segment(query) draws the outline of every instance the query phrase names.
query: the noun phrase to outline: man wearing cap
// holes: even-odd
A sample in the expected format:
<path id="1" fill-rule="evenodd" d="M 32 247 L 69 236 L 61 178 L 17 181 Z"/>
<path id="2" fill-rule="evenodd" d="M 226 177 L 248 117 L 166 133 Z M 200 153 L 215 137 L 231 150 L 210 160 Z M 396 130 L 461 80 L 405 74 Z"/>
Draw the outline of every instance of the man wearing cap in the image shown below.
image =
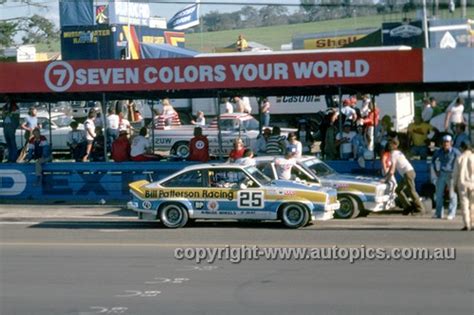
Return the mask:
<path id="1" fill-rule="evenodd" d="M 460 154 L 459 150 L 452 147 L 452 137 L 449 135 L 444 135 L 442 147 L 434 153 L 431 166 L 437 177 L 436 184 L 436 212 L 433 218 L 443 218 L 443 198 L 446 185 L 449 189 L 449 211 L 447 219 L 449 220 L 453 220 L 455 216 L 457 207 L 457 196 L 454 189 L 453 171 L 455 163 Z"/>
<path id="2" fill-rule="evenodd" d="M 463 212 L 463 216 L 464 226 L 462 230 L 470 231 L 472 228 L 472 223 L 474 212 L 474 155 L 472 152 L 470 144 L 466 142 L 462 142 L 460 146 L 462 153 L 457 160 L 454 167 L 453 175 L 460 198 L 461 208 Z"/>
<path id="3" fill-rule="evenodd" d="M 275 161 L 276 171 L 279 179 L 291 180 L 291 173 L 292 167 L 296 165 L 296 161 L 294 157 L 296 154 L 296 147 L 294 146 L 288 146 L 285 154 L 284 158 L 276 158 Z"/>
<path id="4" fill-rule="evenodd" d="M 389 144 L 391 152 L 391 166 L 385 177 L 385 181 L 388 183 L 397 170 L 402 177 L 400 183 L 395 190 L 404 210 L 402 214 L 406 215 L 412 212 L 418 213 L 423 212 L 424 209 L 417 191 L 416 193 L 415 180 L 416 174 L 413 167 L 402 152 L 398 150 L 399 142 L 396 138 L 391 140 Z M 411 199 L 411 202 L 408 200 Z"/>
<path id="5" fill-rule="evenodd" d="M 356 134 L 354 131 L 351 131 L 351 122 L 347 120 L 344 124 L 343 131 L 338 133 L 336 136 L 336 146 L 339 146 L 340 154 L 340 158 L 343 160 L 348 160 L 352 158 L 353 158 L 353 154 L 352 141 Z"/>

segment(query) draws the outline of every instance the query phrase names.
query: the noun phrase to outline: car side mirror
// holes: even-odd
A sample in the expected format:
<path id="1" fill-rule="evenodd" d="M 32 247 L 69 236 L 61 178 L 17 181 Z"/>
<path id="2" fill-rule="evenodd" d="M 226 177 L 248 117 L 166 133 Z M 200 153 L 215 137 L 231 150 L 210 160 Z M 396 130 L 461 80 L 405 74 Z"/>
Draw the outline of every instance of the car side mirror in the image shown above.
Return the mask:
<path id="1" fill-rule="evenodd" d="M 244 190 L 248 188 L 246 184 L 242 183 L 239 185 L 239 188 L 242 190 Z"/>

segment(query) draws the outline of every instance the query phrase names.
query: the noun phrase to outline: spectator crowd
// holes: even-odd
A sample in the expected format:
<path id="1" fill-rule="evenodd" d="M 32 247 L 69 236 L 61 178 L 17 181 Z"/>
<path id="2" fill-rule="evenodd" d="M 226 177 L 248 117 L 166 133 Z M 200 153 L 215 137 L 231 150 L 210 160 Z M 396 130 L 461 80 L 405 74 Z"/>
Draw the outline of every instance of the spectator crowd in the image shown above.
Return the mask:
<path id="1" fill-rule="evenodd" d="M 444 218 L 443 207 L 445 191 L 449 194 L 448 220 L 455 218 L 459 198 L 464 213 L 468 213 L 474 202 L 474 159 L 464 117 L 464 101 L 460 98 L 445 110 L 444 130 L 439 130 L 429 122 L 441 111 L 434 98 L 425 99 L 420 113 L 408 127 L 406 134 L 397 133 L 389 116 L 380 117 L 380 112 L 374 101 L 367 95 L 356 97 L 355 95 L 342 100 L 341 110 L 334 108 L 327 113 L 320 127 L 321 139 L 320 151 L 323 159 L 356 160 L 363 166 L 365 161 L 380 156 L 384 178 L 393 194 L 398 196 L 405 213 L 421 212 L 423 207 L 414 185 L 415 173 L 410 161 L 416 158 L 425 160 L 432 155 L 431 164 L 432 171 L 436 178 L 435 182 L 436 218 Z M 84 129 L 78 129 L 78 123 L 72 120 L 67 140 L 73 160 L 77 162 L 93 161 L 98 162 L 105 161 L 108 153 L 115 162 L 134 161 L 158 161 L 163 158 L 153 151 L 141 113 L 137 109 L 132 99 L 125 103 L 119 102 L 109 108 L 106 117 L 100 117 L 100 113 L 91 108 L 84 123 Z M 301 157 L 305 148 L 299 138 L 300 133 L 290 133 L 285 137 L 278 126 L 270 127 L 270 115 L 271 105 L 268 98 L 262 98 L 260 105 L 263 130 L 253 147 L 246 147 L 243 139 L 239 137 L 234 140 L 228 162 L 254 166 L 253 155 L 276 155 L 275 165 L 280 179 L 291 179 L 291 169 L 297 158 Z M 18 105 L 10 100 L 3 109 L 3 130 L 8 150 L 7 162 L 22 162 L 35 161 L 38 184 L 42 181 L 41 165 L 51 160 L 51 148 L 45 136 L 41 135 L 36 108 L 31 107 L 25 119 L 20 122 Z M 195 125 L 194 136 L 190 141 L 188 161 L 209 162 L 209 141 L 203 131 L 206 124 L 205 112 L 198 110 L 196 118 L 190 122 Z M 165 128 L 179 124 L 179 118 L 169 99 L 162 99 L 162 108 L 153 119 L 153 128 Z M 248 97 L 238 95 L 229 99 L 225 98 L 220 101 L 226 113 L 253 113 Z M 17 149 L 15 134 L 17 128 L 23 129 L 26 144 L 22 150 Z M 471 229 L 470 215 L 465 215 L 465 229 Z M 397 185 L 395 173 L 400 175 L 401 180 Z"/>

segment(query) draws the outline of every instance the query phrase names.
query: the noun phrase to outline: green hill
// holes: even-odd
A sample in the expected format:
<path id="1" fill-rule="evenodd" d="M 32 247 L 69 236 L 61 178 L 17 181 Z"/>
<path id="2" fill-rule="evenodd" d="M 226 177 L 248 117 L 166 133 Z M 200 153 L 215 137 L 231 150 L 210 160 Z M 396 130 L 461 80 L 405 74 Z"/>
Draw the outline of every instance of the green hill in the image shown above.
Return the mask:
<path id="1" fill-rule="evenodd" d="M 401 13 L 397 14 L 357 17 L 316 22 L 308 23 L 265 27 L 244 29 L 202 33 L 186 34 L 186 47 L 192 49 L 203 52 L 212 52 L 217 47 L 225 47 L 235 42 L 239 34 L 243 34 L 248 41 L 254 41 L 270 47 L 275 50 L 280 50 L 282 44 L 290 43 L 294 35 L 299 34 L 323 32 L 362 28 L 380 28 L 383 22 L 396 22 L 400 21 L 405 17 L 415 19 L 415 13 L 413 12 L 406 15 Z M 440 10 L 440 18 L 459 18 L 461 13 L 458 9 L 454 15 L 450 15 L 447 10 Z M 467 10 L 468 18 L 474 19 L 474 8 L 472 7 Z"/>
<path id="2" fill-rule="evenodd" d="M 280 50 L 281 44 L 286 44 L 291 42 L 294 35 L 299 34 L 334 31 L 361 28 L 380 28 L 383 22 L 391 22 L 400 21 L 405 17 L 415 19 L 415 12 L 406 14 L 400 13 L 348 18 L 308 23 L 275 26 L 212 32 L 186 34 L 186 47 L 192 49 L 203 52 L 212 52 L 217 47 L 225 47 L 235 42 L 239 34 L 243 34 L 247 40 L 257 42 L 270 47 L 275 50 Z M 60 45 L 58 40 L 50 45 L 42 44 L 37 45 L 37 52 L 56 52 L 60 51 Z M 454 15 L 449 14 L 447 10 L 440 10 L 440 18 L 460 18 L 461 11 L 457 9 Z M 467 11 L 467 17 L 474 20 L 474 7 L 470 7 Z"/>

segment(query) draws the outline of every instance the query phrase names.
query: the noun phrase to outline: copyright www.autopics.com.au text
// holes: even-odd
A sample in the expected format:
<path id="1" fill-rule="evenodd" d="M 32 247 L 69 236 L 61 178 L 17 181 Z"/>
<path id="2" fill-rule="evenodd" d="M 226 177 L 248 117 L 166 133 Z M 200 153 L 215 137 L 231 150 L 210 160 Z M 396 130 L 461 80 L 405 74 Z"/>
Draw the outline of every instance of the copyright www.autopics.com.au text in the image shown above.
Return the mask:
<path id="1" fill-rule="evenodd" d="M 391 248 L 373 247 L 367 247 L 364 245 L 357 247 L 340 247 L 336 246 L 326 247 L 262 247 L 255 245 L 246 245 L 236 246 L 227 245 L 220 247 L 189 247 L 185 248 L 179 247 L 174 250 L 174 258 L 178 260 L 191 260 L 197 263 L 205 262 L 210 263 L 225 260 L 234 263 L 239 263 L 243 261 L 270 260 L 330 260 L 349 261 L 351 264 L 359 261 L 403 261 L 447 261 L 456 259 L 456 248 L 451 248 L 395 247 Z"/>

